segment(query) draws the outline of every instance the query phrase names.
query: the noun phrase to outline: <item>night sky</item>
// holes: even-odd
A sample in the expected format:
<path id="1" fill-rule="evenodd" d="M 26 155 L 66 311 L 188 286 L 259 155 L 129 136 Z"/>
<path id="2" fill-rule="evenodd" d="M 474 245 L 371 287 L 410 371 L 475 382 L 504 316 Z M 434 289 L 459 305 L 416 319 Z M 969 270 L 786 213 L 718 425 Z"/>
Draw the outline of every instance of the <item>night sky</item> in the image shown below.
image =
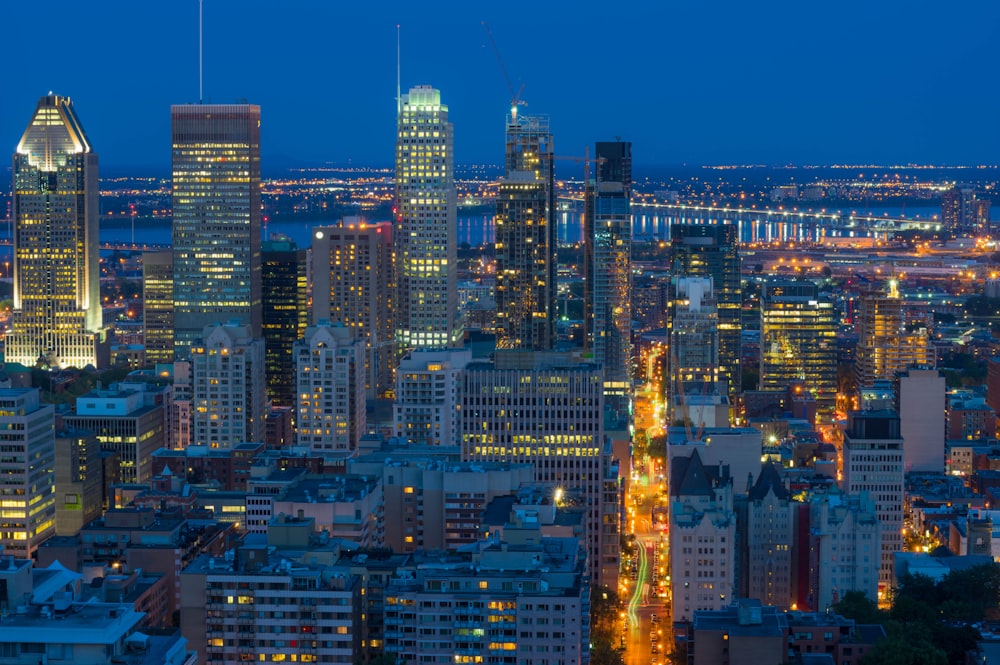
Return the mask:
<path id="1" fill-rule="evenodd" d="M 579 155 L 597 140 L 631 139 L 637 165 L 878 163 L 997 164 L 1000 151 L 1000 85 L 1000 1 L 978 0 L 945 3 L 922 0 L 840 0 L 836 2 L 704 0 L 645 2 L 548 1 L 514 2 L 335 0 L 205 0 L 205 102 L 246 101 L 262 105 L 264 170 L 324 164 L 391 166 L 395 130 L 396 24 L 402 24 L 402 87 L 428 83 L 441 90 L 455 126 L 457 162 L 498 164 L 502 159 L 504 119 L 511 98 L 481 21 L 488 22 L 515 90 L 523 83 L 526 112 L 549 114 L 558 155 Z M 198 101 L 197 0 L 51 0 L 43 4 L 2 0 L 0 22 L 7 61 L 0 96 L 0 137 L 11 154 L 40 96 L 50 91 L 70 96 L 101 159 L 103 173 L 170 171 L 169 104 Z"/>

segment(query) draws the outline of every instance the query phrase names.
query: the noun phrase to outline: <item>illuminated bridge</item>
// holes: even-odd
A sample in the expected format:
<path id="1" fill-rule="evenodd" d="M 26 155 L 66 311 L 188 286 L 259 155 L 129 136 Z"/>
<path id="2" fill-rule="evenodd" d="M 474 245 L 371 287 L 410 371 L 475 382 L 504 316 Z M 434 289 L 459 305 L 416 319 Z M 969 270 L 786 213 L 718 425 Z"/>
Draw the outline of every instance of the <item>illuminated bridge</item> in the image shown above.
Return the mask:
<path id="1" fill-rule="evenodd" d="M 939 219 L 912 219 L 860 214 L 855 212 L 752 209 L 738 207 L 651 203 L 632 201 L 633 216 L 647 215 L 681 223 L 731 223 L 746 227 L 792 224 L 820 232 L 829 231 L 839 235 L 844 234 L 882 236 L 905 230 L 940 231 L 943 225 Z M 559 197 L 559 207 L 561 211 L 582 212 L 583 200 L 576 197 Z"/>

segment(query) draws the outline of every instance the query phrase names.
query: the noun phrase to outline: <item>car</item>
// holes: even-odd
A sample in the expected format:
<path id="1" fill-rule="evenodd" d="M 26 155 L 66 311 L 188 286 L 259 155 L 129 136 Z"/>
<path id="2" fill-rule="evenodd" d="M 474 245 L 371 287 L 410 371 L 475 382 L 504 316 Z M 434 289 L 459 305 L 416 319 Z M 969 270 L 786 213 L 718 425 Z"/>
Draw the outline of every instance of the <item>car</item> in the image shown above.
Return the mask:
<path id="1" fill-rule="evenodd" d="M 658 616 L 654 613 L 655 614 L 651 614 L 650 621 L 651 619 L 651 623 L 656 624 L 660 621 L 659 620 Z"/>

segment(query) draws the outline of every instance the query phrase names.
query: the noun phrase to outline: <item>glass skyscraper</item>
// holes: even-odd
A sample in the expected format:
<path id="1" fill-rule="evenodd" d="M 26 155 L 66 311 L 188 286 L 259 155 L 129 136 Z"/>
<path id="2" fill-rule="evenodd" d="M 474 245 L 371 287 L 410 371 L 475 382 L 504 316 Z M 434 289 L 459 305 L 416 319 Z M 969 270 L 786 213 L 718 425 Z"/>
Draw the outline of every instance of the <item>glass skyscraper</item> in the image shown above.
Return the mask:
<path id="1" fill-rule="evenodd" d="M 518 116 L 514 111 L 507 118 L 505 173 L 497 198 L 496 231 L 497 279 L 495 289 L 497 349 L 515 349 L 546 350 L 553 348 L 556 336 L 556 240 L 553 155 L 554 151 L 548 116 Z"/>
<path id="2" fill-rule="evenodd" d="M 626 384 L 630 381 L 631 275 L 631 142 L 599 142 L 596 147 L 597 168 L 595 181 L 588 184 L 587 208 L 584 221 L 586 226 L 585 289 L 585 322 L 588 344 L 592 347 L 594 359 L 603 364 L 606 383 Z"/>
<path id="3" fill-rule="evenodd" d="M 736 226 L 731 224 L 690 224 L 671 226 L 671 270 L 674 277 L 708 277 L 712 279 L 712 287 L 718 308 L 719 378 L 727 382 L 729 395 L 740 392 L 742 379 L 741 372 L 741 355 L 742 311 L 741 260 L 738 252 Z M 672 285 L 670 303 L 679 299 Z"/>
<path id="4" fill-rule="evenodd" d="M 177 360 L 188 357 L 192 344 L 200 339 L 206 326 L 238 319 L 248 325 L 254 337 L 260 337 L 262 324 L 261 289 L 261 217 L 260 106 L 237 103 L 233 105 L 176 105 L 171 107 L 172 125 L 173 207 L 174 349 Z"/>
<path id="5" fill-rule="evenodd" d="M 441 348 L 458 344 L 463 328 L 458 316 L 456 191 L 454 185 L 453 126 L 448 120 L 448 107 L 442 104 L 439 91 L 428 86 L 417 86 L 400 99 L 396 153 L 396 214 L 393 238 L 397 271 L 397 288 L 396 337 L 402 351 L 417 348 Z"/>
<path id="6" fill-rule="evenodd" d="M 49 95 L 42 98 L 13 155 L 13 239 L 14 307 L 10 331 L 6 337 L 5 360 L 33 367 L 39 362 L 48 367 L 105 367 L 110 360 L 100 301 L 98 220 L 98 159 L 68 97 Z"/>

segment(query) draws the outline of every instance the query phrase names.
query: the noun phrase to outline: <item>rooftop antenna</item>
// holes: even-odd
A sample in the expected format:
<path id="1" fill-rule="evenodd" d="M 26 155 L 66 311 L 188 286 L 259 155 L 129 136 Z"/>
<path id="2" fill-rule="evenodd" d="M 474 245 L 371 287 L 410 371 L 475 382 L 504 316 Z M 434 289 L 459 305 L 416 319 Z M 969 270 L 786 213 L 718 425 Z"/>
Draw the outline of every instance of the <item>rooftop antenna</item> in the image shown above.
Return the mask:
<path id="1" fill-rule="evenodd" d="M 203 104 L 203 0 L 199 0 L 199 104 Z"/>
<path id="2" fill-rule="evenodd" d="M 397 120 L 401 112 L 401 86 L 400 82 L 401 80 L 400 51 L 400 24 L 397 24 L 397 88 L 396 92 L 397 110 Z"/>

